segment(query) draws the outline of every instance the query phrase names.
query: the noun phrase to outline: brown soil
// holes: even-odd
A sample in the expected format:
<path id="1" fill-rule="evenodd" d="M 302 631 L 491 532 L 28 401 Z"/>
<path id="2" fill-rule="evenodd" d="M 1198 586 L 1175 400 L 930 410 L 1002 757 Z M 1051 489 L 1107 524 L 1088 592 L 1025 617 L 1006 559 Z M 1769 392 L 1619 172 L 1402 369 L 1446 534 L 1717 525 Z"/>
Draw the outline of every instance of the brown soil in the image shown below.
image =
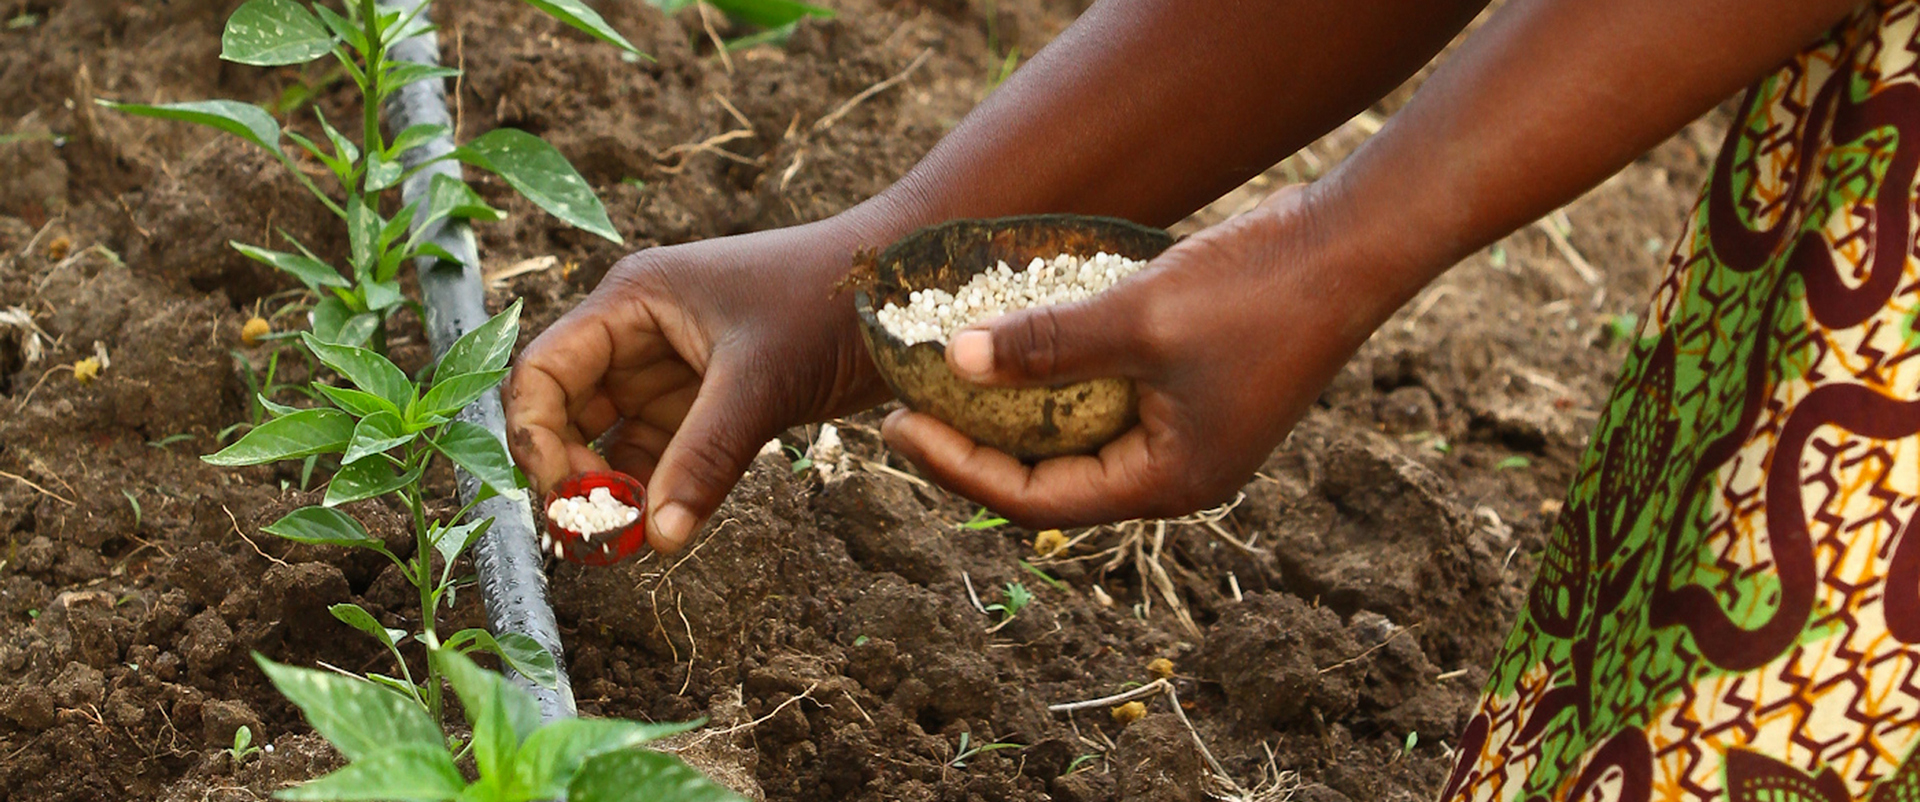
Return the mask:
<path id="1" fill-rule="evenodd" d="M 1623 347 L 1608 332 L 1640 306 L 1703 174 L 1719 124 L 1699 123 L 1569 209 L 1572 243 L 1605 277 L 1589 286 L 1539 229 L 1526 230 L 1456 269 L 1374 337 L 1233 508 L 1210 517 L 1098 529 L 1058 560 L 1036 559 L 1026 530 L 961 528 L 975 508 L 878 465 L 909 471 L 880 447 L 869 414 L 841 425 L 855 460 L 829 478 L 765 455 L 687 555 L 602 569 L 555 566 L 552 583 L 582 713 L 664 720 L 711 716 L 710 732 L 682 742 L 687 757 L 752 796 L 775 800 L 1199 800 L 1204 761 L 1163 697 L 1125 726 L 1102 709 L 1051 715 L 1045 705 L 1107 695 L 1149 679 L 1148 661 L 1170 657 L 1187 720 L 1238 783 L 1280 770 L 1304 801 L 1426 798 L 1442 780 L 1452 739 L 1511 618 Z M 323 609 L 351 599 L 396 625 L 411 615 L 402 581 L 375 559 L 253 536 L 259 526 L 312 499 L 294 465 L 221 471 L 195 459 L 247 413 L 244 361 L 263 368 L 271 351 L 237 344 L 243 320 L 298 300 L 289 283 L 228 249 L 227 239 L 266 244 L 280 227 L 329 256 L 344 246 L 320 211 L 267 156 L 231 139 L 97 109 L 93 96 L 153 102 L 227 96 L 266 102 L 304 81 L 335 120 L 354 114 L 347 91 L 322 70 L 256 70 L 217 61 L 219 28 L 235 1 L 29 0 L 4 6 L 37 22 L 0 31 L 0 136 L 0 185 L 0 306 L 26 309 L 53 339 L 43 360 L 27 365 L 17 331 L 0 340 L 0 800 L 257 799 L 338 762 L 249 663 L 250 649 L 286 661 L 374 670 L 383 657 Z M 990 88 L 987 0 L 842 0 L 839 20 L 804 24 L 788 44 L 716 57 L 694 13 L 667 18 L 642 3 L 606 4 L 611 22 L 659 61 L 636 66 L 507 0 L 472 0 L 443 9 L 444 50 L 469 70 L 459 89 L 462 137 L 513 124 L 551 139 L 600 191 L 631 249 L 818 219 L 863 199 L 901 173 Z M 489 269 L 553 255 L 556 267 L 505 281 L 494 299 L 527 298 L 528 337 L 576 302 L 624 249 L 569 230 L 489 183 L 481 190 L 515 216 L 480 232 Z M 1183 230 L 1224 218 L 1279 182 L 1316 174 L 1357 145 L 1370 126 L 1360 119 L 1196 216 Z M 1074 0 L 999 2 L 995 35 L 1031 54 L 1080 10 Z M 990 604 L 1008 582 L 1024 582 L 1037 599 L 1001 630 L 969 601 L 969 585 Z M 925 50 L 926 66 L 819 133 L 810 125 L 864 88 L 900 71 Z M 399 550 L 411 548 L 400 514 L 374 503 L 355 510 Z M 275 749 L 235 767 L 220 750 L 244 723 Z M 112 361 L 86 385 L 59 367 L 91 355 L 98 341 Z M 730 158 L 679 148 L 745 126 Z M 401 326 L 391 344 L 402 361 L 425 358 L 417 327 Z M 960 737 L 1023 744 L 953 762 Z M 455 618 L 478 622 L 478 600 L 463 594 Z M 1044 564 L 1058 586 L 1027 573 L 1020 560 Z"/>

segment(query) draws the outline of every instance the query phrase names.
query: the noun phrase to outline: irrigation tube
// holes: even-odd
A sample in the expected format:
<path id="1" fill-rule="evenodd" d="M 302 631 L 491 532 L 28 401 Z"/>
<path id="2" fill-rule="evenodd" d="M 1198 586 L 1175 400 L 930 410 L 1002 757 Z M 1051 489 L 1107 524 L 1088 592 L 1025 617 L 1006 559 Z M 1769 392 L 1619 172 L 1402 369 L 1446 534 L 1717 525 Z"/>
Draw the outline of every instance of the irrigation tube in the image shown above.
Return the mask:
<path id="1" fill-rule="evenodd" d="M 554 655 L 559 668 L 557 688 L 548 690 L 515 675 L 514 681 L 537 698 L 543 720 L 573 717 L 576 709 L 555 617 L 549 602 L 542 555 L 537 550 L 533 517 L 527 501 L 495 497 L 474 506 L 474 518 L 494 517 L 492 528 L 473 546 L 472 555 L 490 627 L 495 633 L 516 632 L 529 636 Z M 414 262 L 426 311 L 426 330 L 436 358 L 461 336 L 489 319 L 475 236 L 463 219 L 433 223 L 428 239 L 459 259 L 462 264 L 445 263 L 433 257 L 422 257 Z M 426 80 L 407 85 L 390 96 L 385 110 L 390 127 L 397 131 L 418 124 L 453 125 L 447 110 L 444 80 Z M 504 442 L 504 418 L 498 394 L 488 393 L 462 411 L 457 418 L 483 426 Z M 445 158 L 418 171 L 402 185 L 403 200 L 408 203 L 425 196 L 433 176 L 442 174 L 461 180 L 460 162 Z M 437 36 L 430 32 L 395 43 L 389 52 L 393 59 L 428 64 L 438 64 Z M 402 163 L 409 168 L 454 150 L 450 133 L 402 154 Z M 457 472 L 458 499 L 465 505 L 480 491 L 480 482 L 462 470 Z M 382 0 L 383 5 L 409 12 L 427 0 Z"/>

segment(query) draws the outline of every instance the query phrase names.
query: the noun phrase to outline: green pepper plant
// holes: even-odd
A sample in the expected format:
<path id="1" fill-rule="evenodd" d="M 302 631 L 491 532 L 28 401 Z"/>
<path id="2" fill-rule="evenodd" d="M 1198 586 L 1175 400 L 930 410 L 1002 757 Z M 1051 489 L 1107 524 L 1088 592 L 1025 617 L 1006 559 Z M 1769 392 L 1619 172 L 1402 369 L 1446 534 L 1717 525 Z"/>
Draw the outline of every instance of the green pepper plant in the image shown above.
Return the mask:
<path id="1" fill-rule="evenodd" d="M 418 256 L 458 261 L 422 236 L 437 222 L 451 218 L 496 221 L 505 217 L 461 181 L 436 174 L 426 196 L 388 216 L 381 215 L 379 198 L 429 162 L 452 158 L 495 174 L 540 208 L 569 224 L 615 242 L 621 242 L 597 196 L 564 156 L 538 136 L 514 129 L 498 128 L 459 146 L 450 153 L 410 168 L 402 167 L 401 154 L 448 133 L 446 125 L 418 124 L 384 139 L 378 113 L 389 96 L 410 83 L 458 76 L 458 69 L 394 60 L 389 50 L 401 40 L 433 30 L 430 21 L 421 16 L 425 3 L 403 12 L 369 0 L 345 0 L 341 10 L 297 0 L 247 0 L 228 18 L 222 39 L 222 59 L 255 66 L 302 65 L 331 54 L 361 92 L 361 139 L 357 145 L 314 108 L 325 145 L 281 126 L 267 109 L 236 100 L 207 100 L 156 105 L 97 101 L 122 112 L 212 126 L 266 149 L 329 211 L 342 218 L 348 228 L 351 270 L 344 275 L 285 232 L 280 233 L 298 253 L 231 241 L 237 251 L 293 276 L 322 298 L 311 311 L 312 332 L 324 343 L 384 349 L 385 319 L 406 303 L 397 277 L 401 266 Z M 644 55 L 580 0 L 524 0 L 559 20 L 638 57 Z M 314 182 L 281 147 L 284 137 L 327 168 L 343 195 L 337 198 Z"/>
<path id="2" fill-rule="evenodd" d="M 491 526 L 492 518 L 460 523 L 480 500 L 497 496 L 524 496 L 502 442 L 484 427 L 452 418 L 465 406 L 499 385 L 518 332 L 519 302 L 457 340 L 435 364 L 429 383 L 417 384 L 382 354 L 367 348 L 328 343 L 308 331 L 300 335 L 319 361 L 344 379 L 348 387 L 314 381 L 310 388 L 329 405 L 301 410 L 256 397 L 273 417 L 204 461 L 218 466 L 243 466 L 337 454 L 342 467 L 328 480 L 321 504 L 294 510 L 261 531 L 295 542 L 372 550 L 389 559 L 417 589 L 421 621 L 417 632 L 387 628 L 366 610 L 349 602 L 328 608 L 335 617 L 376 639 L 394 656 L 398 676 L 373 673 L 366 677 L 409 698 L 437 722 L 442 710 L 442 685 L 436 660 L 425 661 L 425 677 L 415 677 L 400 647 L 411 638 L 428 650 L 489 651 L 527 678 L 550 687 L 558 680 L 554 658 L 530 637 L 510 632 L 496 638 L 482 628 L 465 629 L 441 640 L 436 626 L 437 610 L 452 603 L 456 585 L 454 562 Z M 412 555 L 403 559 L 339 506 L 384 496 L 396 496 L 410 513 L 415 541 Z M 421 485 L 423 475 L 437 454 L 482 482 L 475 499 L 446 520 L 429 515 Z"/>
<path id="3" fill-rule="evenodd" d="M 523 802 L 548 799 L 581 802 L 656 800 L 663 802 L 745 802 L 741 797 L 712 782 L 672 755 L 638 748 L 641 744 L 695 727 L 700 723 L 652 724 L 610 719 L 565 719 L 541 725 L 536 703 L 525 691 L 482 669 L 455 650 L 440 649 L 432 657 L 457 693 L 472 729 L 470 750 L 478 778 L 469 782 L 434 720 L 393 694 L 356 678 L 278 664 L 256 655 L 256 659 L 280 691 L 304 711 L 310 724 L 351 761 L 344 768 L 305 784 L 276 792 L 276 798 L 294 800 L 443 800 L 465 802 Z"/>

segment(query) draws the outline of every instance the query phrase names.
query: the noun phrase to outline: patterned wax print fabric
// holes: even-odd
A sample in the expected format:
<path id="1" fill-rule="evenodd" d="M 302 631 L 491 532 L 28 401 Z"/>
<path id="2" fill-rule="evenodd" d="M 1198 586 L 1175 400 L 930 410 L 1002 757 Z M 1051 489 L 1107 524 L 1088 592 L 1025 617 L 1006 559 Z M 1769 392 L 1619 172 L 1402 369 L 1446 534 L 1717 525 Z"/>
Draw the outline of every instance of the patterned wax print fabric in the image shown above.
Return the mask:
<path id="1" fill-rule="evenodd" d="M 1569 494 L 1525 610 L 1494 666 L 1443 793 L 1443 800 L 1823 802 L 1920 800 L 1920 454 L 1920 259 L 1916 259 L 1916 165 L 1920 163 L 1920 0 L 1868 4 L 1748 92 L 1679 243 Z"/>

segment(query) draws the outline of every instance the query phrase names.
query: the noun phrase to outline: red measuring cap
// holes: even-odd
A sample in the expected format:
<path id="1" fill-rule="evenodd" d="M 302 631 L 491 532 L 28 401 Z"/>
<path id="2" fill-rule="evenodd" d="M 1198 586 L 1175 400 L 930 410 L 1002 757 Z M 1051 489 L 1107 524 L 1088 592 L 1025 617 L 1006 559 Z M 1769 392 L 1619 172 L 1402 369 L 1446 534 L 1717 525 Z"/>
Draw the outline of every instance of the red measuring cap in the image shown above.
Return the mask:
<path id="1" fill-rule="evenodd" d="M 541 538 L 541 550 L 572 562 L 595 566 L 611 565 L 638 551 L 645 543 L 645 488 L 636 478 L 617 471 L 590 471 L 569 476 L 546 493 L 542 510 L 546 529 Z M 547 513 L 555 500 L 565 498 L 586 498 L 597 488 L 606 488 L 613 499 L 639 511 L 639 515 L 625 526 L 600 532 L 580 533 L 559 525 Z"/>

